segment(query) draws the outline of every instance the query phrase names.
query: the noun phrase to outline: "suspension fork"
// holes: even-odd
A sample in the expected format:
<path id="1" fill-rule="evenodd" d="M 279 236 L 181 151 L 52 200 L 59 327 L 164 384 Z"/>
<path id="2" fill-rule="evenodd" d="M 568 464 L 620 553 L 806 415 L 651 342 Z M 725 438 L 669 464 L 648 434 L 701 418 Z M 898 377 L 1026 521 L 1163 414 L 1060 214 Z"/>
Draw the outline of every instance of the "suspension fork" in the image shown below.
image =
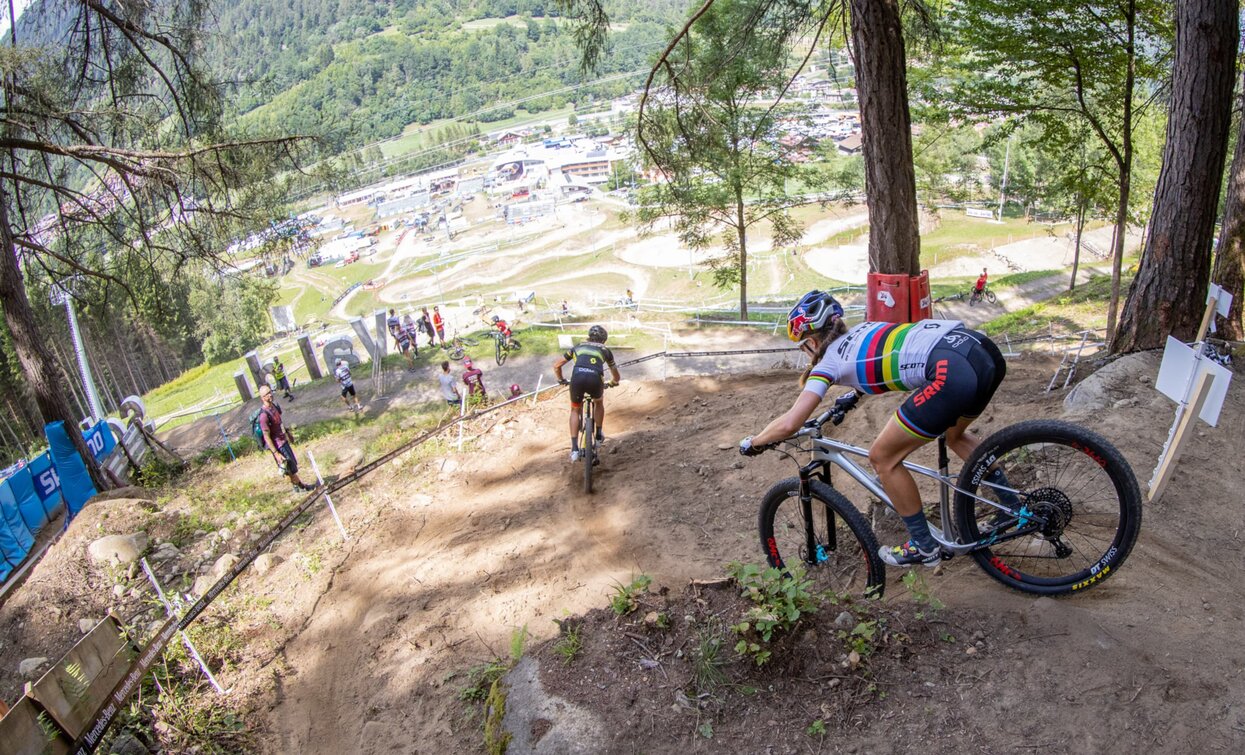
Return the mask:
<path id="1" fill-rule="evenodd" d="M 820 461 L 815 461 L 799 468 L 799 498 L 802 518 L 805 525 L 805 551 L 804 562 L 813 567 L 826 558 L 826 553 L 835 551 L 837 547 L 835 514 L 828 505 L 824 505 L 827 525 L 827 531 L 825 535 L 824 546 L 818 543 L 813 508 L 813 500 L 811 492 L 811 484 L 815 477 L 830 485 L 830 465 Z"/>

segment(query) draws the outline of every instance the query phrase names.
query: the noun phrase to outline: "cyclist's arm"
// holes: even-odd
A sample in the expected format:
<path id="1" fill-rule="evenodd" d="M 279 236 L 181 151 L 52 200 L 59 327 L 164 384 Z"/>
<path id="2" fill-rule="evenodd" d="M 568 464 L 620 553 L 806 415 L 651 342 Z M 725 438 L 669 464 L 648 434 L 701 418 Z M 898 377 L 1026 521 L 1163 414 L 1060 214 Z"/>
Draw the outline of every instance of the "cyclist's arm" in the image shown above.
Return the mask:
<path id="1" fill-rule="evenodd" d="M 562 372 L 562 368 L 571 361 L 565 354 L 554 364 L 554 371 L 556 378 L 560 381 L 564 380 Z"/>
<path id="2" fill-rule="evenodd" d="M 621 381 L 620 374 L 615 364 L 612 362 L 608 364 L 611 374 L 612 382 L 616 384 Z"/>
<path id="3" fill-rule="evenodd" d="M 818 393 L 813 391 L 805 390 L 800 393 L 792 408 L 775 419 L 760 432 L 752 437 L 752 446 L 764 446 L 783 440 L 795 434 L 812 415 L 823 397 Z"/>

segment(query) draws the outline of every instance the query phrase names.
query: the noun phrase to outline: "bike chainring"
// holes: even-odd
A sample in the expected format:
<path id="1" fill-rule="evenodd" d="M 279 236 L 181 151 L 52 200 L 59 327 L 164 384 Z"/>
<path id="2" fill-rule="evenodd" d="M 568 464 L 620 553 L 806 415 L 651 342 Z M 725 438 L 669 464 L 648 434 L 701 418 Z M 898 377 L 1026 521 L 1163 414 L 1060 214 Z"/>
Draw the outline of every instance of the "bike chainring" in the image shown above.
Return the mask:
<path id="1" fill-rule="evenodd" d="M 1073 512 L 1071 499 L 1062 491 L 1054 487 L 1035 490 L 1028 493 L 1026 504 L 1035 516 L 1045 522 L 1037 535 L 1045 540 L 1056 541 L 1062 534 L 1071 521 Z"/>

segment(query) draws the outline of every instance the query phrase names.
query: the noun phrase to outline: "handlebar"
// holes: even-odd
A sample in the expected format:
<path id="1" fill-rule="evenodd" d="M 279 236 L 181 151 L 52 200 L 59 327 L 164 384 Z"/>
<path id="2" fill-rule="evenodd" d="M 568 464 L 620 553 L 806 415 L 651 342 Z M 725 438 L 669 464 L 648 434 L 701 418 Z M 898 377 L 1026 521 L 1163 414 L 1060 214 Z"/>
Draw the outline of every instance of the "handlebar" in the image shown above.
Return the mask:
<path id="1" fill-rule="evenodd" d="M 836 426 L 843 422 L 847 413 L 855 408 L 862 394 L 853 390 L 836 399 L 833 405 L 826 411 L 820 415 L 805 422 L 801 430 L 795 436 L 805 436 L 819 434 L 823 426 L 828 422 Z"/>

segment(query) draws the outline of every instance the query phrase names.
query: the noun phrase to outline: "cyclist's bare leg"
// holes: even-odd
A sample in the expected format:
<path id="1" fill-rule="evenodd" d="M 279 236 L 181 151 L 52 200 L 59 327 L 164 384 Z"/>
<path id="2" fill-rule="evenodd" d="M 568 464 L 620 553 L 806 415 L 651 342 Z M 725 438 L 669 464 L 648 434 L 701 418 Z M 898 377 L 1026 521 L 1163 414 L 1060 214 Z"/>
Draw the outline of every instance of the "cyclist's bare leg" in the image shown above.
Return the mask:
<path id="1" fill-rule="evenodd" d="M 966 461 L 981 442 L 979 438 L 966 432 L 969 426 L 975 419 L 961 417 L 956 425 L 946 431 L 945 435 L 947 446 L 962 460 Z"/>
<path id="2" fill-rule="evenodd" d="M 569 425 L 570 435 L 572 439 L 572 446 L 576 448 L 578 441 L 578 437 L 582 421 L 582 408 L 578 407 L 572 406 L 570 413 Z"/>
<path id="3" fill-rule="evenodd" d="M 603 398 L 598 399 L 593 399 L 594 403 L 594 414 L 595 432 L 598 437 L 603 437 L 604 433 L 603 429 L 605 417 L 605 407 Z"/>
<path id="4" fill-rule="evenodd" d="M 930 441 L 913 435 L 901 426 L 893 415 L 869 449 L 869 460 L 877 474 L 880 482 L 900 516 L 911 516 L 922 511 L 921 499 L 914 479 L 902 463 L 913 451 Z"/>

